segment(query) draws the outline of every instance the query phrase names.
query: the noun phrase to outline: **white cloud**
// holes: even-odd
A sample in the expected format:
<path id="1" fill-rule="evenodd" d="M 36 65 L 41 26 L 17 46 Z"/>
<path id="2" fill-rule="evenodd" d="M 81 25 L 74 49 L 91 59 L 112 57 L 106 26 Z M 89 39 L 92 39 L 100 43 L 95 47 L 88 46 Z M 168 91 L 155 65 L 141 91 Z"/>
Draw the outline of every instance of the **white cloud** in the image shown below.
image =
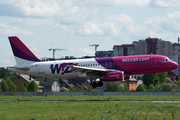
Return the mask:
<path id="1" fill-rule="evenodd" d="M 101 26 L 101 24 L 89 23 L 85 23 L 87 24 L 82 25 L 78 31 L 79 34 L 82 35 L 104 35 L 104 33 L 102 29 L 100 28 Z"/>
<path id="2" fill-rule="evenodd" d="M 66 25 L 56 24 L 55 23 L 54 28 L 60 28 L 69 33 L 73 35 L 75 32 L 76 31 L 72 29 Z"/>
<path id="3" fill-rule="evenodd" d="M 154 6 L 161 7 L 179 7 L 180 5 L 180 1 L 178 0 L 153 0 L 152 3 Z"/>
<path id="4" fill-rule="evenodd" d="M 106 18 L 104 22 L 100 21 L 96 21 L 96 23 L 90 22 L 86 23 L 83 25 L 77 30 L 80 35 L 118 35 L 123 27 L 133 23 L 133 19 L 129 16 L 124 14 L 121 14 L 117 15 L 108 15 Z"/>
<path id="5" fill-rule="evenodd" d="M 27 16 L 34 16 L 49 17 L 54 16 L 56 12 L 60 9 L 57 3 L 58 2 L 53 1 L 49 1 L 35 0 L 22 0 L 18 2 L 14 5 L 17 7 L 21 9 L 23 13 Z"/>
<path id="6" fill-rule="evenodd" d="M 101 5 L 105 5 L 120 6 L 147 6 L 148 4 L 151 0 L 83 0 L 84 5 L 85 4 L 90 4 Z"/>
<path id="7" fill-rule="evenodd" d="M 116 22 L 126 24 L 134 22 L 133 21 L 133 19 L 129 16 L 124 14 L 120 14 L 118 15 L 108 15 L 107 19 L 112 22 Z"/>
<path id="8" fill-rule="evenodd" d="M 33 32 L 24 30 L 22 30 L 17 26 L 8 26 L 10 25 L 0 23 L 0 34 L 7 35 L 12 35 L 21 34 L 31 36 L 33 35 Z"/>

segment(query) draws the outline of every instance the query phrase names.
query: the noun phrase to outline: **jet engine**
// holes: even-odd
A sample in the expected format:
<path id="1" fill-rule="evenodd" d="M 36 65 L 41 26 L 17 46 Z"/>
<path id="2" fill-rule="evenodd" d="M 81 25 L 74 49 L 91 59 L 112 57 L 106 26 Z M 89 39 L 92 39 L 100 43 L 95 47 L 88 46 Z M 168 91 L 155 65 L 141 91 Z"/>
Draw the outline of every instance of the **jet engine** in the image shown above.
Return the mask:
<path id="1" fill-rule="evenodd" d="M 103 80 L 106 81 L 120 81 L 124 80 L 124 72 L 122 71 L 116 71 L 114 72 L 110 72 L 103 75 Z"/>

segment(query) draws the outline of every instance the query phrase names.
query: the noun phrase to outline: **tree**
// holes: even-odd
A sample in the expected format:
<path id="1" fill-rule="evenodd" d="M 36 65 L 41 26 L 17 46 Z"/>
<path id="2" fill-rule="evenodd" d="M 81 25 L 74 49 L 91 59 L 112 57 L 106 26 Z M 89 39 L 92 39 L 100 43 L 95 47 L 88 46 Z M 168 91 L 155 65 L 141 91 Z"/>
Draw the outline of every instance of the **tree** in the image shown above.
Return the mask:
<path id="1" fill-rule="evenodd" d="M 38 90 L 38 86 L 34 80 L 33 80 L 28 84 L 27 89 L 30 93 L 31 92 L 35 91 L 35 88 L 37 92 Z"/>
<path id="2" fill-rule="evenodd" d="M 2 78 L 1 86 L 1 90 L 4 92 L 8 92 L 9 90 L 9 88 L 5 80 L 3 79 Z"/>
<path id="3" fill-rule="evenodd" d="M 5 79 L 6 82 L 9 88 L 9 91 L 12 92 L 17 91 L 17 89 L 16 85 L 12 82 L 10 78 L 6 76 Z"/>
<path id="4" fill-rule="evenodd" d="M 144 86 L 144 84 L 143 86 L 142 84 L 138 86 L 136 90 L 139 92 L 145 92 L 146 90 Z"/>
<path id="5" fill-rule="evenodd" d="M 20 92 L 27 92 L 27 88 L 25 87 L 23 83 L 22 82 Z"/>
<path id="6" fill-rule="evenodd" d="M 155 92 L 156 91 L 156 87 L 152 84 L 150 84 L 147 90 L 149 92 Z"/>
<path id="7" fill-rule="evenodd" d="M 166 82 L 167 76 L 167 72 L 162 72 L 164 73 L 158 73 L 157 72 L 156 77 L 160 84 Z"/>
<path id="8" fill-rule="evenodd" d="M 108 82 L 107 87 L 107 91 L 110 92 L 123 92 L 128 91 L 128 88 L 125 88 L 123 84 L 122 83 L 118 81 L 119 82 Z"/>
<path id="9" fill-rule="evenodd" d="M 5 68 L 1 67 L 0 70 L 0 78 L 4 78 L 7 72 L 7 70 Z"/>
<path id="10" fill-rule="evenodd" d="M 177 90 L 180 91 L 180 80 L 178 80 L 177 83 Z"/>
<path id="11" fill-rule="evenodd" d="M 11 80 L 12 79 L 16 77 L 18 75 L 16 73 L 10 74 L 10 72 L 6 69 L 3 67 L 1 67 L 0 70 L 0 78 L 4 79 L 4 78 L 8 76 L 8 78 L 9 76 Z"/>
<path id="12" fill-rule="evenodd" d="M 149 85 L 154 83 L 154 78 L 153 74 L 144 74 L 142 78 L 143 82 L 143 84 L 147 86 L 148 88 Z"/>
<path id="13" fill-rule="evenodd" d="M 169 83 L 163 83 L 156 86 L 156 92 L 168 92 L 174 90 L 172 89 L 177 89 L 177 86 Z"/>
<path id="14" fill-rule="evenodd" d="M 1 87 L 1 83 L 0 86 L 0 92 L 2 92 Z"/>

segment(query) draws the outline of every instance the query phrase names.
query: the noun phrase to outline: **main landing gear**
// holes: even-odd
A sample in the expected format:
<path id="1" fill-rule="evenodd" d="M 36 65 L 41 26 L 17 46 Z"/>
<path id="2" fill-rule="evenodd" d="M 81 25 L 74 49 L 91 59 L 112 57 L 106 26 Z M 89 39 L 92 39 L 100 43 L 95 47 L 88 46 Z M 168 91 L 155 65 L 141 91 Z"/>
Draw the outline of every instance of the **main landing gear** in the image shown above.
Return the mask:
<path id="1" fill-rule="evenodd" d="M 97 81 L 93 81 L 92 86 L 94 90 L 96 87 L 102 87 L 103 86 L 103 82 L 101 81 L 95 82 Z"/>

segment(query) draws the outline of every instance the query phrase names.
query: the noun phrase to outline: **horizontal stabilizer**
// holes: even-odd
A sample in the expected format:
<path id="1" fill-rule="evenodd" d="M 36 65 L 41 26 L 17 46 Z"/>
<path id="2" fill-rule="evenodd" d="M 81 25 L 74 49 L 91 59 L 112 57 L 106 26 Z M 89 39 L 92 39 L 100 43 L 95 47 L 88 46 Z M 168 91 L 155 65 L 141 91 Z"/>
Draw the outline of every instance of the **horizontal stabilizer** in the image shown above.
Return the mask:
<path id="1" fill-rule="evenodd" d="M 7 67 L 7 69 L 11 68 L 10 69 L 12 68 L 14 69 L 25 70 L 29 70 L 31 68 L 29 67 Z"/>

